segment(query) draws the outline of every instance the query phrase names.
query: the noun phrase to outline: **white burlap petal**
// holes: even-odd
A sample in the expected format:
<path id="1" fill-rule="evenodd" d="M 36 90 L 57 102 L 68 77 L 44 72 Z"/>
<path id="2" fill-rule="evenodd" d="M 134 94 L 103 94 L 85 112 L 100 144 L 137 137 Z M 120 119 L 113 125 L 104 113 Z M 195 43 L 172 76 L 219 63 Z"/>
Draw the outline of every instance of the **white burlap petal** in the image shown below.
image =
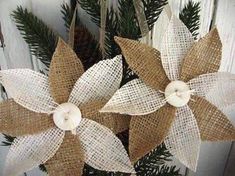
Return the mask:
<path id="1" fill-rule="evenodd" d="M 190 108 L 186 105 L 177 109 L 176 118 L 165 140 L 165 143 L 167 148 L 171 153 L 173 155 L 178 159 L 187 167 L 194 171 L 196 171 L 197 163 L 199 155 L 201 141 L 199 129 L 195 118 Z"/>
<path id="2" fill-rule="evenodd" d="M 117 171 L 127 173 L 134 173 L 135 171 L 130 161 L 127 153 L 124 147 L 121 142 L 115 135 L 111 130 L 91 120 L 90 120 L 83 118 L 81 122 L 79 127 L 77 128 L 77 132 L 83 149 L 85 153 L 85 162 L 89 165 L 97 169 L 101 170 L 117 172 Z"/>
<path id="3" fill-rule="evenodd" d="M 26 136 L 20 137 L 15 139 L 11 146 L 11 147 L 7 156 L 4 173 L 4 176 L 18 175 L 28 171 L 38 166 L 39 165 L 44 163 L 49 159 L 54 156 L 55 152 L 56 153 L 63 141 L 64 136 L 64 132 L 61 130 L 57 128 L 53 128 L 42 133 L 36 135 Z"/>
<path id="4" fill-rule="evenodd" d="M 77 105 L 78 106 L 82 104 L 92 100 L 96 100 L 109 99 L 120 86 L 120 84 L 122 77 L 122 56 L 120 55 L 112 59 L 104 60 L 99 62 L 89 69 L 79 78 L 74 87 L 69 98 L 69 102 L 70 102 Z"/>
<path id="5" fill-rule="evenodd" d="M 210 102 L 216 106 L 221 110 L 234 103 L 235 103 L 235 75 L 230 73 L 222 72 L 215 72 L 217 73 L 212 73 L 200 75 L 200 76 L 189 81 L 188 84 L 189 85 L 191 90 L 195 90 L 195 94 L 197 95 L 205 98 Z"/>
<path id="6" fill-rule="evenodd" d="M 13 98 L 17 103 L 26 108 L 33 111 L 40 113 L 49 113 L 56 107 L 56 103 L 54 102 L 52 97 L 50 96 L 48 78 L 44 75 L 42 74 L 29 69 L 9 69 L 11 70 L 6 70 L 0 71 L 0 82 L 2 83 L 6 90 L 9 96 Z"/>
<path id="7" fill-rule="evenodd" d="M 168 4 L 164 6 L 164 8 L 159 16 L 159 17 L 156 22 L 154 26 L 153 35 L 153 47 L 160 51 L 162 43 L 163 37 L 168 27 L 172 14 L 171 8 L 170 8 L 169 4 Z"/>
<path id="8" fill-rule="evenodd" d="M 139 79 L 136 79 L 129 82 L 119 89 L 109 101 L 100 111 L 101 112 L 111 112 L 124 114 L 133 115 L 143 115 L 151 113 L 155 111 L 164 105 L 166 102 L 163 94 L 153 89 L 146 85 Z"/>
<path id="9" fill-rule="evenodd" d="M 168 28 L 162 40 L 161 49 L 160 51 L 161 53 L 162 64 L 165 71 L 169 79 L 173 81 L 174 80 L 179 80 L 180 78 L 180 72 L 182 61 L 184 58 L 187 52 L 191 47 L 194 42 L 193 36 L 186 26 L 176 17 L 173 15 L 168 26 Z"/>

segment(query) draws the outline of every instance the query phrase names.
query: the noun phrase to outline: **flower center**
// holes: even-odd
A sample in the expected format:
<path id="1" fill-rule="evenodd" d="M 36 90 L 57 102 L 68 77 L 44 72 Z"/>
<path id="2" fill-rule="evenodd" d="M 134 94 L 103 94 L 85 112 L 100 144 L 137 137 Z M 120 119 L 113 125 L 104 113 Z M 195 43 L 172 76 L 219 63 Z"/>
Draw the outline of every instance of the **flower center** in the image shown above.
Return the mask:
<path id="1" fill-rule="evenodd" d="M 165 97 L 167 102 L 171 105 L 175 107 L 181 107 L 185 105 L 189 102 L 191 94 L 191 93 L 190 89 L 188 85 L 182 81 L 180 81 L 176 80 L 178 81 L 173 81 L 167 85 L 166 89 L 165 90 Z"/>
<path id="2" fill-rule="evenodd" d="M 72 131 L 76 129 L 79 125 L 81 121 L 82 117 L 82 115 L 80 109 L 75 105 L 71 103 L 63 103 L 56 108 L 54 113 L 53 114 L 53 119 L 56 126 L 62 130 L 67 131 Z"/>

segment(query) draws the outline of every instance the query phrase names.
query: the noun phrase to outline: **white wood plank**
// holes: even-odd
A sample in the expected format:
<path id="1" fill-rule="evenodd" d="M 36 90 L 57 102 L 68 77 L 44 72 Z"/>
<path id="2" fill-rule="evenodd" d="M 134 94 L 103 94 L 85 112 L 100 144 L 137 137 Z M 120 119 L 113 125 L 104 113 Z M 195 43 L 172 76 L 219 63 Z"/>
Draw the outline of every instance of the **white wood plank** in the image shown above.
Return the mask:
<path id="1" fill-rule="evenodd" d="M 220 70 L 223 71 L 235 72 L 234 58 L 235 54 L 235 36 L 234 32 L 235 26 L 235 1 L 227 0 L 219 0 L 217 6 L 214 22 L 218 28 L 221 38 L 223 45 L 223 49 L 222 64 Z M 207 142 L 202 144 L 201 151 L 199 161 L 198 169 L 196 174 L 191 172 L 189 175 L 193 175 L 202 176 L 206 175 L 211 176 L 211 175 L 216 176 L 222 176 L 225 168 L 231 145 L 231 142 L 223 142 L 211 143 Z M 207 1 L 209 0 L 202 0 L 201 24 L 200 32 L 202 36 L 206 34 L 209 29 L 214 8 L 214 0 Z"/>
<path id="2" fill-rule="evenodd" d="M 234 176 L 235 170 L 234 164 L 235 162 L 235 144 L 233 141 L 233 145 L 231 147 L 228 160 L 227 159 L 227 164 L 224 171 L 224 176 Z"/>

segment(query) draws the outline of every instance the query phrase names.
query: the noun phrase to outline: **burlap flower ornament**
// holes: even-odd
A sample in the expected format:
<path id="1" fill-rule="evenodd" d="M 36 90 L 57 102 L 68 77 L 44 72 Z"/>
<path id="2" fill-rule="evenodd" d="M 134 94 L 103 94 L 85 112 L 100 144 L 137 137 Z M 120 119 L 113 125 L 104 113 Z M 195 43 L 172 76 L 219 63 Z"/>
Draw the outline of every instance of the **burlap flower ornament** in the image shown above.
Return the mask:
<path id="1" fill-rule="evenodd" d="M 101 112 L 112 112 L 133 115 L 130 125 L 130 130 L 129 147 L 131 160 L 135 161 L 142 157 L 164 141 L 169 151 L 185 165 L 194 171 L 196 170 L 201 140 L 215 141 L 235 139 L 235 129 L 226 116 L 224 112 L 224 108 L 234 103 L 235 75 L 227 73 L 217 72 L 220 66 L 222 47 L 218 32 L 216 28 L 210 31 L 206 36 L 195 42 L 191 34 L 186 27 L 180 20 L 173 16 L 170 20 L 168 27 L 162 39 L 160 52 L 153 48 L 135 41 L 118 37 L 114 38 L 119 45 L 130 67 L 140 78 L 129 82 L 117 91 L 107 104 L 102 108 Z"/>
<path id="2" fill-rule="evenodd" d="M 109 114 L 101 114 L 97 111 L 102 107 L 118 88 L 122 77 L 122 58 L 118 56 L 113 59 L 100 61 L 84 73 L 82 65 L 76 55 L 70 47 L 60 39 L 56 50 L 53 56 L 49 72 L 49 78 L 43 74 L 27 69 L 19 69 L 5 70 L 0 72 L 0 79 L 12 99 L 10 99 L 0 104 L 0 131 L 17 137 L 14 141 L 7 156 L 4 174 L 7 176 L 14 175 L 18 175 L 35 167 L 41 164 L 45 164 L 49 175 L 82 175 L 82 170 L 85 163 L 97 169 L 109 171 L 118 171 L 122 172 L 133 173 L 134 169 L 121 142 L 110 129 L 102 125 L 112 128 L 116 132 L 121 131 L 123 127 L 128 124 L 124 121 L 120 122 L 120 117 Z M 95 121 L 102 123 L 103 125 L 96 122 Z"/>

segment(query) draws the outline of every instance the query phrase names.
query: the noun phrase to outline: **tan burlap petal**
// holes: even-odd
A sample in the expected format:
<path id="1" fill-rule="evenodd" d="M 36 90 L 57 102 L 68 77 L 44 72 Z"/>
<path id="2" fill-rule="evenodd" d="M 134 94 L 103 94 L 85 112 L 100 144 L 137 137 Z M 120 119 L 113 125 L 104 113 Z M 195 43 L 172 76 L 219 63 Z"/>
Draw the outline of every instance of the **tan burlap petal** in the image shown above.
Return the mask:
<path id="1" fill-rule="evenodd" d="M 57 103 L 62 103 L 67 102 L 68 98 L 75 83 L 82 74 L 83 74 L 84 70 L 81 62 L 70 46 L 65 43 L 62 39 L 59 39 L 58 44 L 52 59 L 49 72 L 49 80 L 50 90 L 52 95 L 54 99 Z"/>
<path id="2" fill-rule="evenodd" d="M 79 107 L 82 113 L 82 116 L 85 118 L 93 120 L 107 127 L 113 131 L 116 134 L 126 130 L 129 128 L 130 118 L 131 117 L 127 115 L 123 115 L 115 113 L 100 113 L 99 110 L 104 106 L 107 101 L 92 101 L 88 103 L 86 103 L 84 104 Z"/>
<path id="3" fill-rule="evenodd" d="M 56 154 L 49 160 L 45 164 L 47 171 L 50 176 L 81 176 L 83 171 L 84 163 L 84 154 L 81 148 L 80 142 L 78 136 L 74 135 L 70 132 L 66 132 L 64 140 Z"/>
<path id="4" fill-rule="evenodd" d="M 160 57 L 160 52 L 153 48 L 145 44 L 140 43 L 140 42 L 128 39 L 117 37 L 115 37 L 115 41 L 117 42 L 120 47 L 125 58 L 131 69 L 148 85 L 157 90 L 161 90 L 164 91 L 169 81 L 163 68 L 162 65 Z"/>
<path id="5" fill-rule="evenodd" d="M 13 99 L 10 99 L 1 103 L 0 104 L 0 131 L 1 133 L 5 133 L 12 136 L 15 136 L 30 135 L 45 131 L 55 126 L 52 118 L 49 115 L 36 113 L 25 108 L 16 103 Z"/>
<path id="6" fill-rule="evenodd" d="M 189 102 L 189 106 L 193 112 L 198 124 L 200 131 L 202 141 L 203 140 L 214 141 L 218 141 L 235 140 L 235 129 L 234 127 L 225 115 L 215 106 L 203 98 L 198 96 L 193 96 L 192 99 L 194 100 Z"/>
<path id="7" fill-rule="evenodd" d="M 162 143 L 167 135 L 170 128 L 175 117 L 176 109 L 172 106 L 168 104 L 166 104 L 166 105 L 160 108 L 160 109 L 153 113 L 148 115 L 142 116 L 133 116 L 131 120 L 130 127 L 129 149 L 131 161 L 135 162 L 136 161 L 148 153 Z"/>
<path id="8" fill-rule="evenodd" d="M 216 28 L 214 28 L 204 37 L 194 44 L 190 50 L 188 52 L 183 61 L 181 73 L 181 79 L 185 81 L 186 82 L 202 74 L 217 72 L 220 66 L 222 51 L 222 45 L 218 32 Z"/>

